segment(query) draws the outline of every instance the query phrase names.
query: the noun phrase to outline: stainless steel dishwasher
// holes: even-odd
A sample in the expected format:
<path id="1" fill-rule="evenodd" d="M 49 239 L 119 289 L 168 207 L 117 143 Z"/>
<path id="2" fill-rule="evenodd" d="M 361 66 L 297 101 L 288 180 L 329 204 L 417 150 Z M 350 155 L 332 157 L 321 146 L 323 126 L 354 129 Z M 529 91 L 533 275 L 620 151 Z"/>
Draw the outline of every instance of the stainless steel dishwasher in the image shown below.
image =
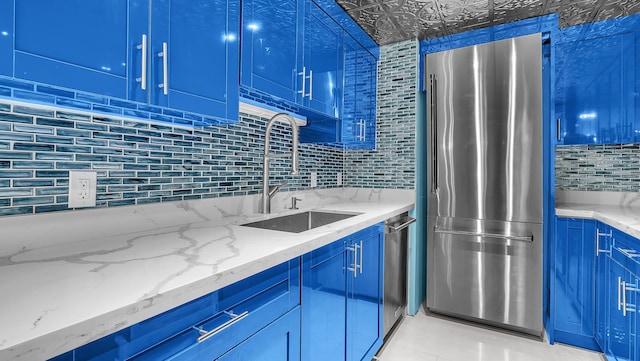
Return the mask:
<path id="1" fill-rule="evenodd" d="M 384 277 L 384 297 L 383 314 L 384 336 L 386 337 L 389 332 L 403 315 L 407 304 L 407 267 L 408 231 L 407 227 L 417 220 L 410 218 L 406 212 L 389 219 L 385 223 Z"/>

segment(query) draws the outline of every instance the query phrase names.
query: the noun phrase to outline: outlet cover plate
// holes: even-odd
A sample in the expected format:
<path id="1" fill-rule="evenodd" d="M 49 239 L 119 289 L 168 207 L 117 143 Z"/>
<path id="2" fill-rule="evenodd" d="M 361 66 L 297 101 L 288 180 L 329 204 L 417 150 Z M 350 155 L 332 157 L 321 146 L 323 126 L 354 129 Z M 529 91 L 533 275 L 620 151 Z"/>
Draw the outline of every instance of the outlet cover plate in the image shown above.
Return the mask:
<path id="1" fill-rule="evenodd" d="M 69 181 L 68 204 L 68 208 L 96 207 L 96 192 L 97 172 L 93 171 L 69 171 Z"/>

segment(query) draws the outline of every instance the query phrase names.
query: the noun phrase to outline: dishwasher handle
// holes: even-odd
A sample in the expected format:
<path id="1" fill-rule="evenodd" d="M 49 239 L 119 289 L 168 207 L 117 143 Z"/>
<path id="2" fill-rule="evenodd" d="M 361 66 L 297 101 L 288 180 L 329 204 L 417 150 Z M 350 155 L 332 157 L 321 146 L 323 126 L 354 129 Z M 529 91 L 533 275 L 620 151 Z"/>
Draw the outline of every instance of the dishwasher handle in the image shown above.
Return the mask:
<path id="1" fill-rule="evenodd" d="M 388 233 L 394 233 L 399 232 L 403 230 L 413 223 L 416 222 L 416 219 L 411 217 L 407 217 L 405 222 L 401 224 L 396 226 L 388 225 L 389 230 L 390 232 Z"/>

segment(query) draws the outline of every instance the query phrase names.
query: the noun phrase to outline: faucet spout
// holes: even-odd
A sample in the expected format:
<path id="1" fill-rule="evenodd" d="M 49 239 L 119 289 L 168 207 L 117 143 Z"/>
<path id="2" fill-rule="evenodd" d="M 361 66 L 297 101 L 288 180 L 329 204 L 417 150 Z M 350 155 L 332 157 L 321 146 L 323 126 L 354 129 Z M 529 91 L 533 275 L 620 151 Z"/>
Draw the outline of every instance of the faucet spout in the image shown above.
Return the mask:
<path id="1" fill-rule="evenodd" d="M 262 213 L 270 213 L 271 199 L 280 189 L 286 182 L 271 189 L 269 185 L 269 162 L 270 158 L 280 157 L 281 155 L 270 154 L 270 137 L 271 130 L 274 124 L 279 121 L 288 122 L 292 129 L 292 150 L 290 154 L 291 156 L 291 175 L 297 175 L 299 167 L 298 149 L 299 139 L 299 129 L 293 117 L 285 113 L 278 113 L 273 116 L 266 125 L 264 152 L 263 164 L 262 193 Z"/>

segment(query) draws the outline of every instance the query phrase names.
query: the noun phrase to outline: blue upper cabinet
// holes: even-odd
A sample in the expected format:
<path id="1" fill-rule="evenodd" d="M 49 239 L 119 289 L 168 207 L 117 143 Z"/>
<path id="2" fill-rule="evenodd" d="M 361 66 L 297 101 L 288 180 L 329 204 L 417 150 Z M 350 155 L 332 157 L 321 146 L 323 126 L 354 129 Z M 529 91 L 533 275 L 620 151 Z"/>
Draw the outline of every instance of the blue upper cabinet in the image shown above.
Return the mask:
<path id="1" fill-rule="evenodd" d="M 139 2 L 122 0 L 105 2 L 76 0 L 62 1 L 32 0 L 15 1 L 15 42 L 14 47 L 15 69 L 13 74 L 17 78 L 122 98 L 126 98 L 130 71 L 128 57 L 129 7 L 132 12 L 132 17 L 138 15 L 136 9 L 142 9 L 146 12 L 146 1 Z M 145 27 L 146 17 L 142 16 L 140 26 Z"/>
<path id="2" fill-rule="evenodd" d="M 242 35 L 241 84 L 295 103 L 299 97 L 298 88 L 302 83 L 302 52 L 298 45 L 303 41 L 300 37 L 302 33 L 302 12 L 303 0 L 244 0 L 242 4 Z"/>
<path id="3" fill-rule="evenodd" d="M 14 23 L 13 14 L 14 12 L 13 7 L 14 5 L 12 1 L 2 1 L 0 4 L 0 75 L 9 76 L 12 74 L 13 59 L 12 58 L 12 50 L 14 47 Z"/>
<path id="4" fill-rule="evenodd" d="M 636 120 L 637 75 L 636 65 L 640 60 L 636 58 L 636 39 L 640 26 L 640 15 L 626 18 L 613 20 L 561 29 L 556 46 L 556 112 L 558 119 L 558 144 L 611 144 L 635 142 L 640 131 L 640 125 Z"/>
<path id="5" fill-rule="evenodd" d="M 237 71 L 231 71 L 238 61 L 239 2 L 230 0 L 153 0 L 150 50 L 150 95 L 151 103 L 177 109 L 182 109 L 204 114 L 214 114 L 228 119 L 237 117 L 238 84 Z"/>
<path id="6" fill-rule="evenodd" d="M 0 24 L 5 25 L 7 13 L 16 15 L 9 20 L 14 22 L 14 41 L 10 40 L 12 29 L 0 31 L 0 57 L 14 59 L 13 63 L 1 61 L 0 74 L 35 82 L 211 116 L 224 121 L 237 120 L 238 103 L 239 47 L 239 2 L 231 0 L 194 1 L 180 0 L 116 0 L 107 2 L 72 0 L 63 1 L 29 0 L 2 1 L 0 8 Z"/>
<path id="7" fill-rule="evenodd" d="M 313 109 L 337 118 L 341 117 L 342 81 L 343 77 L 342 66 L 342 29 L 322 10 L 311 1 L 305 13 L 304 38 L 304 64 L 302 74 L 304 83 L 299 93 L 302 99 L 302 104 Z"/>
<path id="8" fill-rule="evenodd" d="M 347 149 L 374 149 L 376 133 L 376 87 L 377 59 L 349 35 L 345 33 L 344 40 L 344 58 L 343 113 L 341 135 L 342 141 Z"/>

